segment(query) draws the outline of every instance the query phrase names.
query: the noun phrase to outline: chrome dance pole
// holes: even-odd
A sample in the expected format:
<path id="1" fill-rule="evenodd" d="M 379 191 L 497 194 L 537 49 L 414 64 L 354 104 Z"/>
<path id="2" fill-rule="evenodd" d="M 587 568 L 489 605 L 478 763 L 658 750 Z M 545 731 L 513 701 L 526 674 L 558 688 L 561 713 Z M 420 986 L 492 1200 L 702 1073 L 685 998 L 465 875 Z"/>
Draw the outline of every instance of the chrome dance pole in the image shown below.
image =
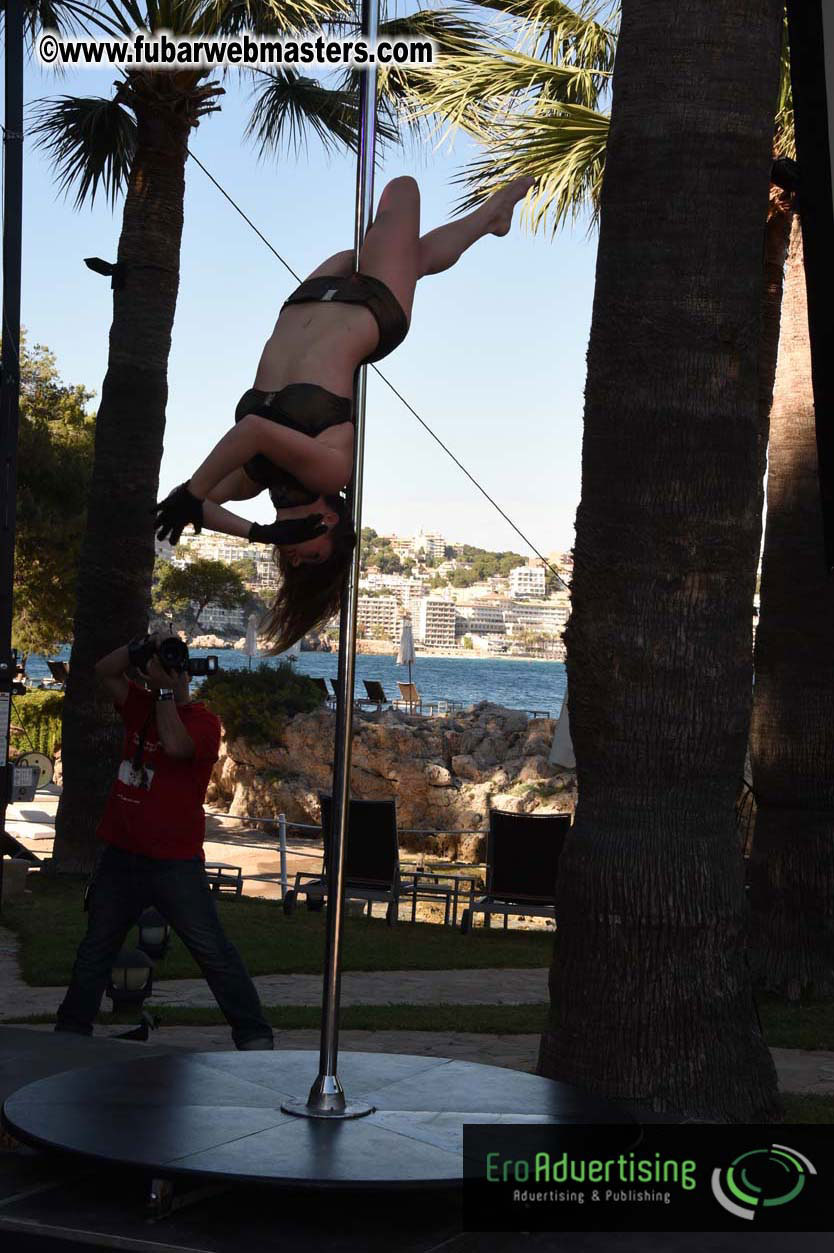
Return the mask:
<path id="1" fill-rule="evenodd" d="M 357 540 L 342 594 L 332 801 L 332 825 L 328 850 L 327 925 L 319 1072 L 306 1101 L 298 1099 L 283 1103 L 282 1110 L 299 1115 L 322 1118 L 355 1118 L 374 1112 L 372 1104 L 346 1100 L 337 1072 L 341 962 L 344 903 L 344 859 L 350 787 L 358 587 L 359 583 L 367 367 L 363 365 L 356 373 L 354 399 L 355 443 L 352 485 L 349 496 L 353 525 Z M 376 62 L 361 74 L 360 95 L 360 125 L 356 183 L 354 269 L 358 270 L 361 247 L 372 219 L 376 122 Z M 373 44 L 378 33 L 378 0 L 362 0 L 362 34 Z"/>

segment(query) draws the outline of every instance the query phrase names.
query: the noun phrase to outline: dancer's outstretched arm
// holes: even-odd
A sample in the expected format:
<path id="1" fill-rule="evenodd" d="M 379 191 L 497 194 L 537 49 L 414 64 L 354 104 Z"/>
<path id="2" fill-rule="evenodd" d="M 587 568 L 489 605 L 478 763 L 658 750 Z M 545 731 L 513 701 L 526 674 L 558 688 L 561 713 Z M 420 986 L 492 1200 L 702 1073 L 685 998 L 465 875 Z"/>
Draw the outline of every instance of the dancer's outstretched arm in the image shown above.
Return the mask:
<path id="1" fill-rule="evenodd" d="M 252 522 L 224 508 L 219 504 L 206 498 L 203 504 L 203 525 L 209 530 L 223 534 L 244 538 L 249 538 Z"/>

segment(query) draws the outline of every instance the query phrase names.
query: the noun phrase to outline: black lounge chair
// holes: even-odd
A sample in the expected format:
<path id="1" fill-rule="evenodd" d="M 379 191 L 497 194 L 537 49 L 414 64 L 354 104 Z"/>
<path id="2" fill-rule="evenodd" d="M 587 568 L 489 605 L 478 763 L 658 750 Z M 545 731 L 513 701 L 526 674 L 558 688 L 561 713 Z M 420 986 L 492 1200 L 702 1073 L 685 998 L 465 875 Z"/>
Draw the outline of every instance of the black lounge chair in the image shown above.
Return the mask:
<path id="1" fill-rule="evenodd" d="M 328 689 L 326 679 L 319 677 L 311 677 L 311 680 L 329 702 L 332 698 Z"/>
<path id="2" fill-rule="evenodd" d="M 391 703 L 387 697 L 382 686 L 381 682 L 374 680 L 362 680 L 368 697 L 367 703 L 376 705 L 378 711 L 384 705 Z"/>
<path id="3" fill-rule="evenodd" d="M 67 662 L 61 660 L 55 661 L 47 660 L 47 665 L 53 680 L 64 688 L 68 679 L 69 667 Z"/>
<path id="4" fill-rule="evenodd" d="M 400 890 L 399 855 L 395 798 L 374 801 L 350 799 L 344 865 L 345 899 L 357 899 L 367 902 L 369 917 L 375 902 L 387 903 L 386 922 L 392 927 L 397 921 Z M 332 811 L 331 797 L 320 794 L 324 848 L 323 874 L 317 875 L 300 872 L 296 874 L 294 887 L 287 892 L 283 900 L 284 913 L 288 915 L 293 913 L 299 893 L 305 894 L 308 910 L 322 909 L 326 899 Z"/>
<path id="5" fill-rule="evenodd" d="M 375 704 L 375 701 L 370 701 L 360 698 L 354 697 L 354 706 L 357 708 L 363 708 L 369 704 Z M 338 698 L 338 682 L 334 679 L 330 679 L 330 683 L 333 694 L 332 698 L 335 702 Z"/>
<path id="6" fill-rule="evenodd" d="M 461 918 L 460 930 L 464 934 L 470 933 L 475 913 L 484 912 L 487 927 L 493 913 L 503 914 L 505 930 L 510 914 L 555 918 L 555 891 L 558 865 L 565 838 L 571 824 L 571 817 L 567 814 L 519 814 L 491 809 L 487 842 L 486 894 L 477 900 L 472 896 Z"/>

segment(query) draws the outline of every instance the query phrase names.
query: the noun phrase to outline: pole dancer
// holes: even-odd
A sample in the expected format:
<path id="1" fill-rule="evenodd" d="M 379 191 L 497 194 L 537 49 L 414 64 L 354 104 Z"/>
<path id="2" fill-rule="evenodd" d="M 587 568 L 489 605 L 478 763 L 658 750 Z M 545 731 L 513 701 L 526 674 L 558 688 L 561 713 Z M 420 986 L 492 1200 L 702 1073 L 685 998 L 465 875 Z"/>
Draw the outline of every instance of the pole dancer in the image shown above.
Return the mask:
<path id="1" fill-rule="evenodd" d="M 408 332 L 416 284 L 421 278 L 448 270 L 480 237 L 509 233 L 514 207 L 533 186 L 533 178 L 517 178 L 472 213 L 420 236 L 420 192 L 413 177 L 399 177 L 387 183 L 360 252 L 358 272 L 354 270 L 354 250 L 337 253 L 316 268 L 285 302 L 261 356 L 253 385 L 236 405 L 235 424 L 192 475 L 156 507 L 157 536 L 176 545 L 186 524 L 273 545 L 282 580 L 265 628 L 279 653 L 338 610 L 342 581 L 357 538 L 341 492 L 351 480 L 354 454 L 354 377 L 362 365 L 381 360 L 400 344 Z M 252 523 L 222 506 L 229 502 L 254 498 L 267 489 L 277 513 L 274 524 Z"/>

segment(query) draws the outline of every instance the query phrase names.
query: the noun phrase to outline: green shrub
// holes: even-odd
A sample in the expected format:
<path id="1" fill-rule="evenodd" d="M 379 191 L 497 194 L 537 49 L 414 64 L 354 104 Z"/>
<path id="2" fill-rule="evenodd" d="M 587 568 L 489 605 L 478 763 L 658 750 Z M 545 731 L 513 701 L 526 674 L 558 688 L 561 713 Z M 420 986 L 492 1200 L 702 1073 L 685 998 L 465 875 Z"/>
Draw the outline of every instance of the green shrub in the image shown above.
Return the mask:
<path id="1" fill-rule="evenodd" d="M 220 671 L 207 677 L 200 690 L 200 697 L 221 719 L 228 739 L 242 738 L 253 744 L 273 743 L 279 736 L 284 723 L 296 714 L 314 711 L 322 702 L 325 696 L 313 681 L 304 675 L 296 673 L 291 662 L 282 662 L 275 666 L 264 664 L 251 671 Z"/>
<path id="2" fill-rule="evenodd" d="M 15 696 L 12 716 L 11 747 L 19 753 L 35 750 L 52 757 L 60 745 L 63 701 L 64 692 L 31 690 L 22 696 Z M 16 727 L 22 728 L 17 732 Z"/>

